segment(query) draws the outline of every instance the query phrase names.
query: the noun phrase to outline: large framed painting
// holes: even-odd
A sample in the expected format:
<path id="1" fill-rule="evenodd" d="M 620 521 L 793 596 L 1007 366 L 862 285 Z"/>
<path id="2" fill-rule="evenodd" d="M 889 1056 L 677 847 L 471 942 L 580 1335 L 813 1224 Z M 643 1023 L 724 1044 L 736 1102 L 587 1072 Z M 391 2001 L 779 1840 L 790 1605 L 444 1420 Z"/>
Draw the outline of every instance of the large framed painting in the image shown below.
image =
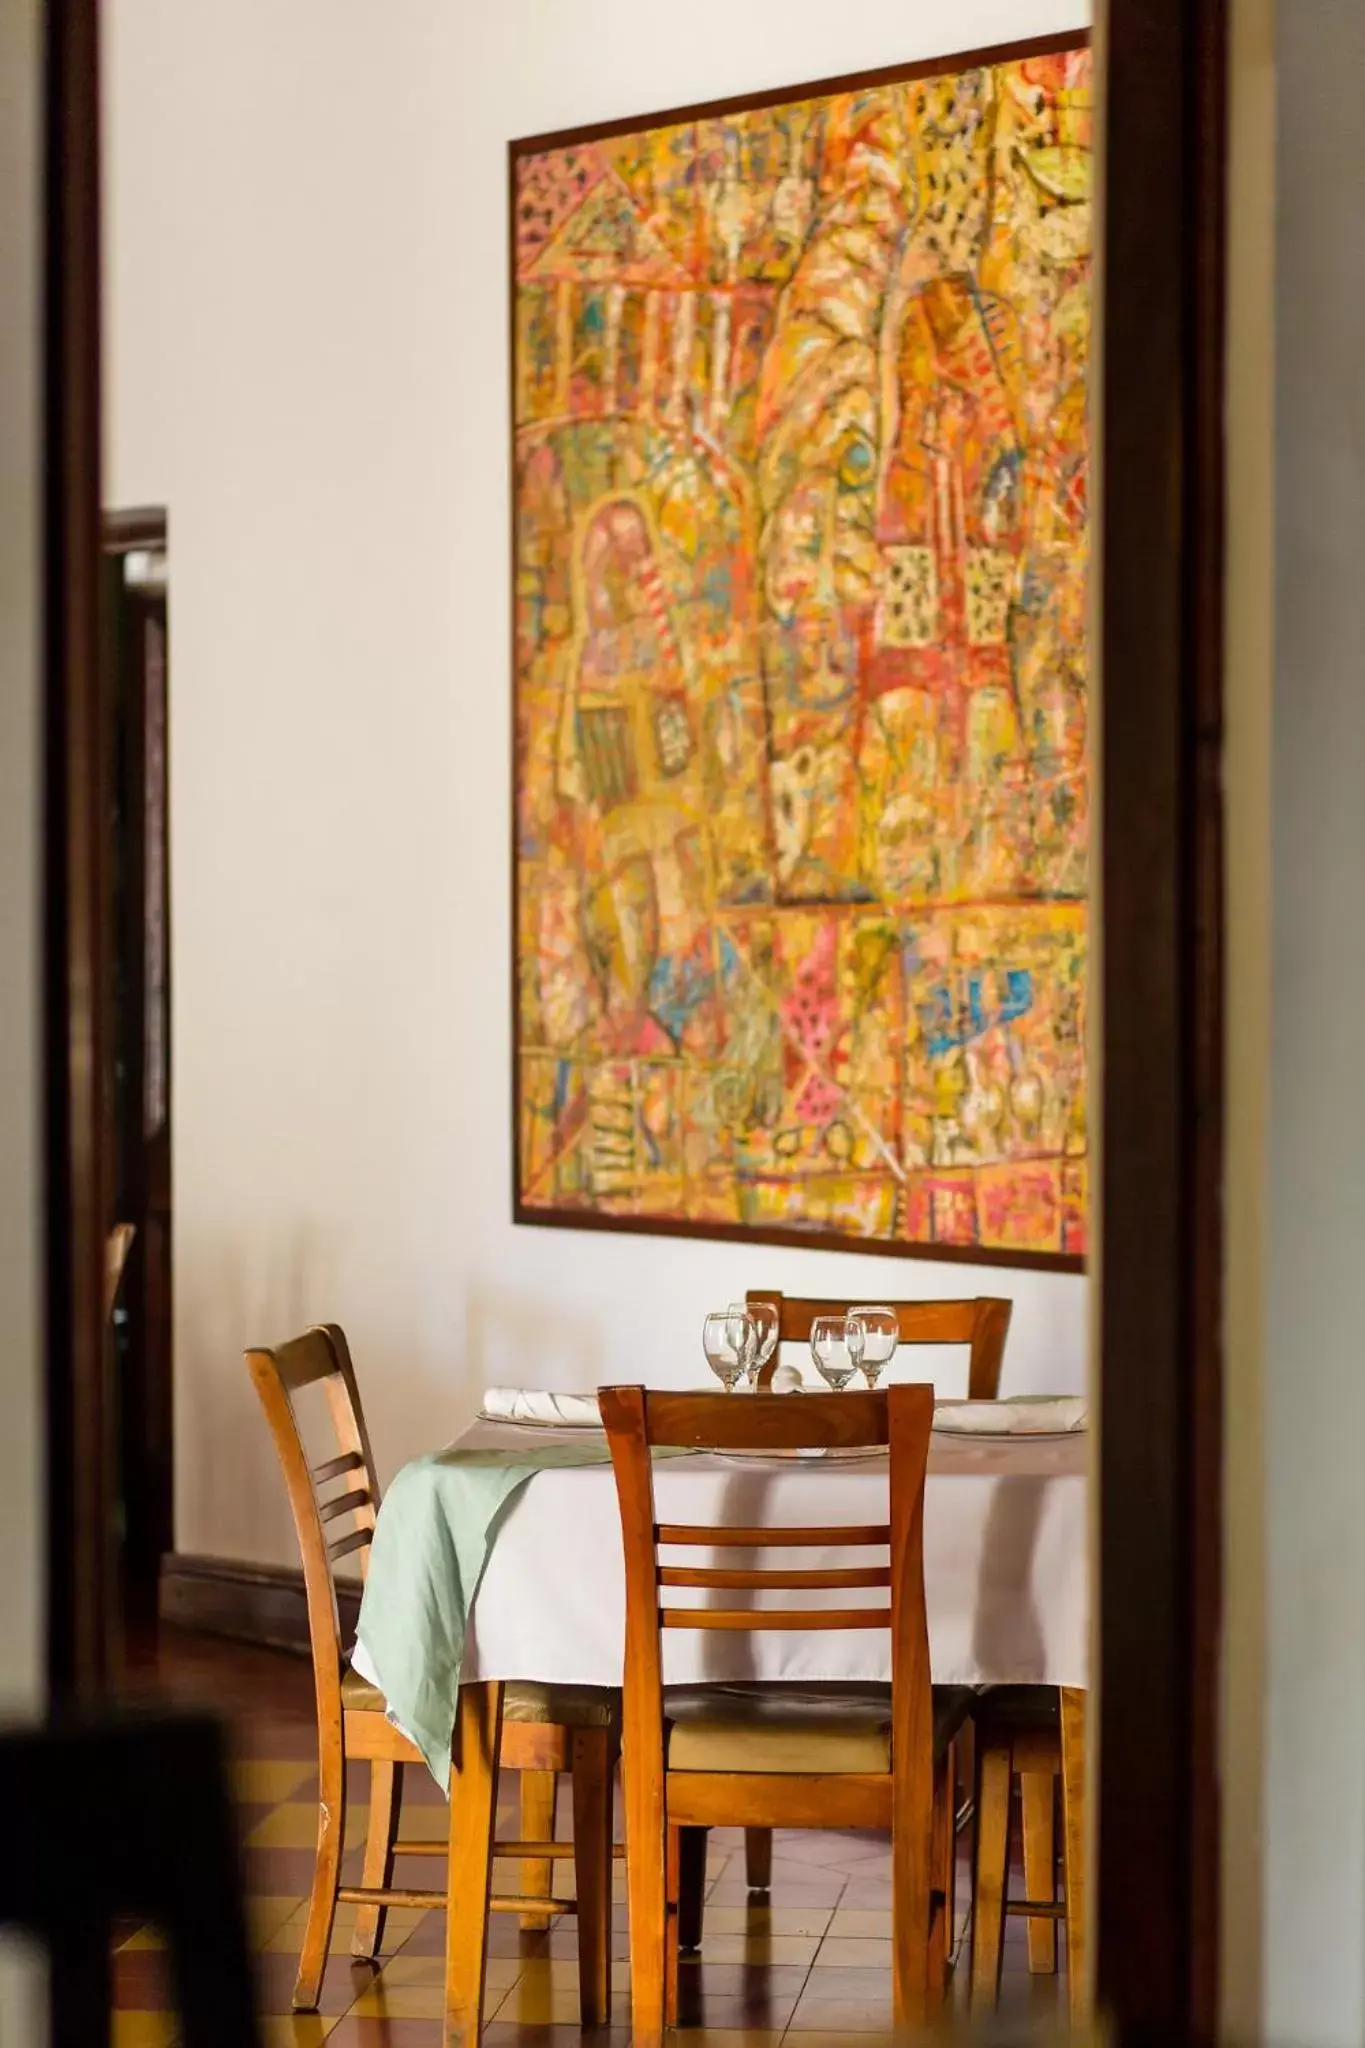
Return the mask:
<path id="1" fill-rule="evenodd" d="M 1091 301 L 1092 66 L 1084 41 L 1057 38 L 511 146 L 515 874 L 515 1207 L 518 1220 L 801 1242 L 1020 1264 L 1076 1266 L 1086 1250 L 1088 357 Z"/>

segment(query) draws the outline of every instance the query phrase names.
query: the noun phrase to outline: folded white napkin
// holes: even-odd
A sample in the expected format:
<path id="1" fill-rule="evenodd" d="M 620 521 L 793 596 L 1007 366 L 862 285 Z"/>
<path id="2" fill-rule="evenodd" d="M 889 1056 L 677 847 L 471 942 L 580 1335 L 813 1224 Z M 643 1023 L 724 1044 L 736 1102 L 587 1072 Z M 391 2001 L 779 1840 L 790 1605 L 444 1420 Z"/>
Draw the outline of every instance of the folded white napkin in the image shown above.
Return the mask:
<path id="1" fill-rule="evenodd" d="M 1084 1398 L 1065 1396 L 1022 1396 L 1001 1400 L 951 1401 L 935 1403 L 933 1429 L 953 1433 L 1002 1436 L 1073 1433 L 1087 1427 L 1087 1403 Z"/>
<path id="2" fill-rule="evenodd" d="M 486 1390 L 480 1413 L 484 1419 L 530 1425 L 582 1429 L 601 1429 L 602 1423 L 596 1395 L 569 1394 L 540 1390 L 494 1387 Z"/>

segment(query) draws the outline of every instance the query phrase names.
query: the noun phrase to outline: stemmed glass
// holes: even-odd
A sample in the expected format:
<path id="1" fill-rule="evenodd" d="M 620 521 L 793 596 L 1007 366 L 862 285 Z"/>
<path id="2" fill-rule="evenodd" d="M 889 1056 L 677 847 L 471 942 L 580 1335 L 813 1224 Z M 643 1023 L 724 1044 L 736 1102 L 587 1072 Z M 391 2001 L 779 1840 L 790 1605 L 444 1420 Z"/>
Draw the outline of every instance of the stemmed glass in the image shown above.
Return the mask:
<path id="1" fill-rule="evenodd" d="M 770 1301 L 752 1300 L 731 1305 L 731 1314 L 747 1314 L 754 1324 L 757 1332 L 757 1346 L 750 1377 L 756 1387 L 760 1373 L 772 1355 L 778 1341 L 779 1317 L 776 1305 Z"/>
<path id="2" fill-rule="evenodd" d="M 704 1321 L 703 1344 L 708 1366 L 729 1392 L 752 1370 L 758 1347 L 758 1332 L 753 1319 L 745 1309 L 733 1307 L 726 1310 L 709 1312 Z"/>
<path id="3" fill-rule="evenodd" d="M 864 1344 L 861 1369 L 869 1388 L 874 1388 L 883 1370 L 895 1353 L 898 1341 L 898 1319 L 894 1311 L 884 1306 L 865 1305 L 850 1308 L 849 1315 L 858 1319 L 864 1329 Z"/>
<path id="4" fill-rule="evenodd" d="M 865 1335 L 862 1324 L 856 1316 L 820 1316 L 813 1322 L 810 1343 L 815 1366 L 827 1385 L 836 1392 L 844 1389 L 860 1366 L 863 1358 Z"/>

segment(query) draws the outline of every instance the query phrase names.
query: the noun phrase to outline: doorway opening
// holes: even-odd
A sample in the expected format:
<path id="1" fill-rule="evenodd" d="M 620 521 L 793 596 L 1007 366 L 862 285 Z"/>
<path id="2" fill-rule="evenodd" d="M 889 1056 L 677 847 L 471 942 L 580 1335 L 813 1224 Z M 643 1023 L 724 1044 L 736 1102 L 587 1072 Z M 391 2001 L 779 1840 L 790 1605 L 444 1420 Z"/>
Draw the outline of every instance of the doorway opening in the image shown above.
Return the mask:
<path id="1" fill-rule="evenodd" d="M 110 753 L 110 868 L 113 894 L 111 999 L 114 1070 L 110 1112 L 115 1215 L 129 1237 L 127 1257 L 112 1312 L 117 1570 L 127 1656 L 136 1662 L 155 1642 L 160 1561 L 173 1544 L 172 1235 L 168 787 L 167 524 L 164 509 L 106 513 L 102 533 Z"/>

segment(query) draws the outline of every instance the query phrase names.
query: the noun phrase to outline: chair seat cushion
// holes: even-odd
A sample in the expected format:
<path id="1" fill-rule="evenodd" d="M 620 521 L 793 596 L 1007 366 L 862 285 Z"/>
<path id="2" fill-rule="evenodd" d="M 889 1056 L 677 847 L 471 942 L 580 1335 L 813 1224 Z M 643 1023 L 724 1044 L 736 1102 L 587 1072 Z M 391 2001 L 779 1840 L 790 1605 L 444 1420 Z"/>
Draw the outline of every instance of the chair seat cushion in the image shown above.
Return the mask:
<path id="1" fill-rule="evenodd" d="M 348 1665 L 342 1674 L 341 1687 L 342 1710 L 349 1712 L 377 1712 L 382 1714 L 387 1712 L 387 1703 L 381 1690 Z"/>
<path id="2" fill-rule="evenodd" d="M 528 1682 L 509 1682 L 504 1689 L 504 1720 L 522 1723 L 540 1723 L 575 1728 L 611 1727 L 619 1721 L 621 1710 L 621 1694 L 619 1689 L 581 1685 L 559 1685 Z"/>
<path id="3" fill-rule="evenodd" d="M 668 1688 L 665 1693 L 669 1771 L 769 1774 L 885 1774 L 891 1768 L 891 1689 L 888 1684 L 800 1683 L 709 1685 Z M 966 1715 L 972 1697 L 967 1687 L 934 1688 L 934 1757 L 939 1762 Z"/>
<path id="4" fill-rule="evenodd" d="M 620 1692 L 614 1689 L 585 1686 L 563 1686 L 509 1681 L 504 1690 L 504 1720 L 520 1723 L 546 1724 L 574 1728 L 611 1727 L 620 1717 Z M 341 1679 L 342 1708 L 346 1711 L 387 1713 L 387 1703 L 381 1690 L 348 1665 Z"/>

